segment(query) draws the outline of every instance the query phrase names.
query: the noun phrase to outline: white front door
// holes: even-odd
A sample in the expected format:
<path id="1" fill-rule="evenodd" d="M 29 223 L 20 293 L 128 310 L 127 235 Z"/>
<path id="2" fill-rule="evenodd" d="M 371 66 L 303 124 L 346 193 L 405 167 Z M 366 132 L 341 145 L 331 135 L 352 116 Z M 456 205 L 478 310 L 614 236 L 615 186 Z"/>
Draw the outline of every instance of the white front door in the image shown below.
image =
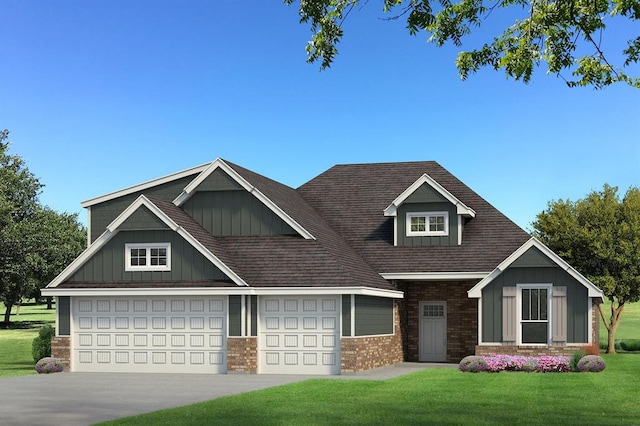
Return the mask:
<path id="1" fill-rule="evenodd" d="M 446 342 L 447 338 L 446 329 L 447 329 L 446 312 L 446 302 L 420 302 L 419 308 L 420 310 L 419 316 L 420 320 L 419 331 L 419 361 L 442 362 L 447 361 L 447 346 Z"/>
<path id="2" fill-rule="evenodd" d="M 260 296 L 259 311 L 259 333 L 258 337 L 259 353 L 259 373 L 264 374 L 340 374 L 340 296 Z"/>

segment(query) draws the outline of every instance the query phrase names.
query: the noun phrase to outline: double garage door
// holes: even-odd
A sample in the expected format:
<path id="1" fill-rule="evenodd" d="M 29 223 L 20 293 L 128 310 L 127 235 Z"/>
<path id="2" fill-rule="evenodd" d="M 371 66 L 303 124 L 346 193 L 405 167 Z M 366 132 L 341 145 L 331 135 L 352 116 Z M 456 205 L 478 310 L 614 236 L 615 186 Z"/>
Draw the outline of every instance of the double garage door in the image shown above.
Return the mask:
<path id="1" fill-rule="evenodd" d="M 212 297 L 104 297 L 100 298 L 72 297 L 72 371 L 104 372 L 203 373 L 207 374 L 226 373 L 227 323 L 228 313 L 227 296 Z M 260 296 L 259 301 L 258 336 L 258 372 L 264 374 L 340 374 L 340 335 L 339 298 L 334 296 L 326 297 L 274 297 Z"/>
<path id="2" fill-rule="evenodd" d="M 227 297 L 191 298 L 73 298 L 72 309 L 73 327 L 72 332 L 73 370 L 91 372 L 145 372 L 226 373 L 226 339 Z"/>

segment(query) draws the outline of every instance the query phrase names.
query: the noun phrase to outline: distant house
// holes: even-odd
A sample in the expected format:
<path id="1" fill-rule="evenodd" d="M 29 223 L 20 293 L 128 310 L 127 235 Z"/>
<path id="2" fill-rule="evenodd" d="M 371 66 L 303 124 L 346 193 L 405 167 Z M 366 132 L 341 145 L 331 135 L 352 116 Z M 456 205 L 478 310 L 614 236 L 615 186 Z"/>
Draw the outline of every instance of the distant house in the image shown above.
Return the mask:
<path id="1" fill-rule="evenodd" d="M 257 373 L 334 374 L 364 370 L 405 361 L 456 362 L 467 355 L 488 353 L 565 354 L 582 345 L 599 342 L 596 305 L 603 299 L 602 291 L 435 162 L 336 165 L 296 190 L 220 158 L 212 162 L 82 202 L 88 210 L 90 246 L 41 292 L 56 297 L 57 323 L 52 352 L 66 361 L 72 371 L 127 372 Z"/>

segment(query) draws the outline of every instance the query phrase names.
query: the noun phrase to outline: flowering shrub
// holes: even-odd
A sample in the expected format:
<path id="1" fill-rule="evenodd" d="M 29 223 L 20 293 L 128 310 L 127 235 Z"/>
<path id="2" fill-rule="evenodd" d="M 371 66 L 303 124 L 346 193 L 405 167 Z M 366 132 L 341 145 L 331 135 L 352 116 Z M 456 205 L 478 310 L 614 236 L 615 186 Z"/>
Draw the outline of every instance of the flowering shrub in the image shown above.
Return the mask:
<path id="1" fill-rule="evenodd" d="M 63 371 L 65 365 L 59 359 L 51 357 L 46 357 L 41 359 L 36 363 L 35 370 L 40 374 L 45 374 L 59 372 Z"/>
<path id="2" fill-rule="evenodd" d="M 602 357 L 597 355 L 587 355 L 582 358 L 578 363 L 577 370 L 581 372 L 600 372 L 605 369 L 606 365 Z"/>
<path id="3" fill-rule="evenodd" d="M 460 362 L 459 369 L 464 372 L 473 372 L 486 371 L 490 372 L 511 371 L 542 372 L 565 372 L 570 371 L 569 362 L 569 357 L 565 356 L 551 356 L 531 357 L 515 355 L 490 355 L 488 356 L 470 356 L 465 358 Z"/>

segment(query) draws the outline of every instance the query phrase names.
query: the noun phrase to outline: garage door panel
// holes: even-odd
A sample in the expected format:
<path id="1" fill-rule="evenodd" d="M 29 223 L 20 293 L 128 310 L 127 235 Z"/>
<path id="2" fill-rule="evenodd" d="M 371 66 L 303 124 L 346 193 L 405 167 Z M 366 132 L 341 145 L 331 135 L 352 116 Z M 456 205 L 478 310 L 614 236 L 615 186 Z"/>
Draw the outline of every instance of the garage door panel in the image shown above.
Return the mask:
<path id="1" fill-rule="evenodd" d="M 323 296 L 321 297 L 262 297 L 260 304 L 259 348 L 260 352 L 260 372 L 272 374 L 340 374 L 339 319 L 339 308 L 337 296 Z"/>
<path id="2" fill-rule="evenodd" d="M 221 373 L 226 372 L 226 297 L 200 299 L 178 298 L 150 299 L 134 299 L 102 298 L 95 300 L 78 298 L 73 305 L 74 327 L 72 342 L 75 355 L 73 369 L 77 371 Z"/>

